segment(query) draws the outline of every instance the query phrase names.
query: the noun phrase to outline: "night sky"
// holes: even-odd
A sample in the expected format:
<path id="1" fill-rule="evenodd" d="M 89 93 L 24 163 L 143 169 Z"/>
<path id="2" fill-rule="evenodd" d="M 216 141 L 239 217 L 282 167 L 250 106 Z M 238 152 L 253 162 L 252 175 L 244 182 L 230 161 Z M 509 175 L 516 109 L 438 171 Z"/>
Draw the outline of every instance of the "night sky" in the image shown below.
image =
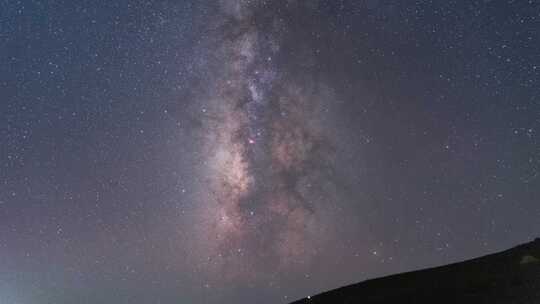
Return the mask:
<path id="1" fill-rule="evenodd" d="M 27 1 L 0 0 L 0 304 L 142 303 L 282 303 L 373 277 L 450 263 L 502 250 L 540 236 L 540 3 L 536 1 L 321 1 L 265 1 L 261 0 L 177 1 Z"/>

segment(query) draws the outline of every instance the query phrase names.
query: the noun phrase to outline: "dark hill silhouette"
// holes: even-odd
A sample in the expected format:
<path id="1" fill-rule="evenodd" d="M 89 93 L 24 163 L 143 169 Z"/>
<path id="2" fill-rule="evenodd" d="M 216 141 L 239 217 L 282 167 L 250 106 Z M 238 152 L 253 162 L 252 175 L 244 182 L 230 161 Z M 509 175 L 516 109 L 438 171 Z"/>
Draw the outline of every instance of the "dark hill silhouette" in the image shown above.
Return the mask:
<path id="1" fill-rule="evenodd" d="M 405 273 L 366 281 L 336 289 L 296 301 L 294 304 L 306 304 L 399 303 L 476 303 L 540 303 L 540 238 L 535 241 L 501 252 L 466 261 L 439 267 Z"/>

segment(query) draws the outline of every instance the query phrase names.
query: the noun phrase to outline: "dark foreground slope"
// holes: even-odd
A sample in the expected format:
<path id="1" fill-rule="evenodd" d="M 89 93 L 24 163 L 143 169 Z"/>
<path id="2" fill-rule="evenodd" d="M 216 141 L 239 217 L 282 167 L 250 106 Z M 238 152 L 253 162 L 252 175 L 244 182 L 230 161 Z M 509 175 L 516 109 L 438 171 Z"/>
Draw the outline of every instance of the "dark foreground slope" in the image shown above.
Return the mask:
<path id="1" fill-rule="evenodd" d="M 334 303 L 338 304 L 345 303 L 476 303 L 540 303 L 540 238 L 535 241 L 498 253 L 450 265 L 395 275 L 366 281 L 337 289 L 294 302 L 295 304 L 302 303 Z"/>

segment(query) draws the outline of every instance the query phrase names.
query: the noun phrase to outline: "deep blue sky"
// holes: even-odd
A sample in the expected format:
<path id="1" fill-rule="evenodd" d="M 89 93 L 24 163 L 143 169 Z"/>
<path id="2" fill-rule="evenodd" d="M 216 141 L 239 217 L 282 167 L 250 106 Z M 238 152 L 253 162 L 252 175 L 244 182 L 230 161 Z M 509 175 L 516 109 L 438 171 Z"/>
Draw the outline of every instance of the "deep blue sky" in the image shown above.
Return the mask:
<path id="1" fill-rule="evenodd" d="M 0 9 L 0 303 L 282 303 L 364 279 L 461 260 L 501 250 L 540 236 L 540 4 L 535 1 L 234 1 L 1 1 Z"/>

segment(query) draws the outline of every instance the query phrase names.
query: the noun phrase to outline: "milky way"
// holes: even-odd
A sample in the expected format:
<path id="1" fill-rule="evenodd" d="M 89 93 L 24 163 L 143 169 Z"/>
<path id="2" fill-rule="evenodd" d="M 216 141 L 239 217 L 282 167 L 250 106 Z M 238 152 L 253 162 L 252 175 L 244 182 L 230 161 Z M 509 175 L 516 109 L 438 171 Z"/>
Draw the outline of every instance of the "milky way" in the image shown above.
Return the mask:
<path id="1" fill-rule="evenodd" d="M 280 37 L 286 26 L 281 19 L 265 18 L 262 25 L 255 23 L 255 16 L 265 9 L 264 3 L 223 1 L 221 5 L 226 18 L 218 26 L 218 37 L 213 55 L 212 76 L 207 78 L 210 95 L 201 104 L 199 109 L 203 116 L 204 132 L 203 153 L 206 157 L 201 175 L 207 182 L 207 195 L 201 195 L 198 201 L 199 214 L 205 224 L 199 231 L 202 251 L 195 252 L 208 260 L 208 268 L 222 275 L 243 278 L 268 274 L 293 267 L 308 267 L 310 260 L 328 237 L 331 230 L 330 223 L 317 215 L 325 208 L 321 205 L 335 203 L 336 198 L 331 189 L 332 156 L 333 144 L 329 135 L 321 127 L 321 117 L 330 115 L 328 108 L 332 106 L 332 97 L 316 84 L 306 88 L 280 71 L 279 64 L 275 63 L 280 54 Z M 264 33 L 259 30 L 261 26 L 268 29 Z"/>

